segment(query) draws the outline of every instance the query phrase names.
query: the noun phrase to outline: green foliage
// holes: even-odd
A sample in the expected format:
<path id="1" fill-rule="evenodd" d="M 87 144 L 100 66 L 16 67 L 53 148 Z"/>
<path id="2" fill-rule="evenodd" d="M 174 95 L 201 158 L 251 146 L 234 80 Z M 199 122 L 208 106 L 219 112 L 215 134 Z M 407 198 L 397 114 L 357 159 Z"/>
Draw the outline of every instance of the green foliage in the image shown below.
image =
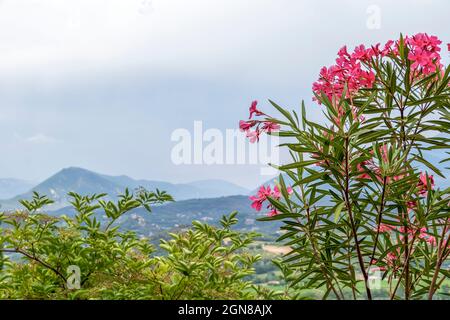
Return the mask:
<path id="1" fill-rule="evenodd" d="M 154 255 L 155 250 L 146 238 L 138 238 L 135 233 L 119 231 L 118 219 L 134 209 L 142 207 L 150 211 L 152 205 L 173 200 L 164 192 L 148 192 L 140 189 L 135 195 L 126 190 L 116 202 L 102 200 L 104 194 L 86 196 L 70 193 L 71 203 L 77 213 L 72 219 L 66 216 L 54 217 L 43 213 L 43 207 L 52 203 L 49 199 L 36 193 L 31 201 L 24 200 L 20 202 L 26 209 L 1 214 L 0 243 L 1 260 L 0 279 L 0 298 L 15 299 L 225 299 L 251 298 L 254 294 L 246 277 L 254 272 L 253 265 L 261 257 L 248 254 L 244 250 L 252 241 L 257 234 L 241 234 L 230 229 L 237 222 L 236 212 L 222 218 L 220 229 L 195 221 L 192 228 L 177 234 L 171 234 L 171 241 L 162 241 L 161 246 L 165 253 L 159 256 Z M 80 270 L 79 288 L 72 286 L 74 266 Z"/>
<path id="2" fill-rule="evenodd" d="M 282 146 L 289 149 L 293 161 L 278 168 L 285 174 L 280 177 L 281 200 L 269 199 L 279 214 L 261 220 L 283 221 L 283 234 L 279 240 L 293 249 L 280 265 L 288 276 L 291 287 L 297 289 L 321 289 L 324 298 L 351 299 L 379 297 L 394 299 L 442 298 L 447 293 L 444 286 L 449 276 L 450 234 L 449 187 L 433 186 L 433 174 L 446 179 L 444 164 L 449 158 L 443 159 L 438 163 L 430 160 L 430 154 L 437 150 L 448 155 L 449 143 L 450 67 L 412 79 L 411 63 L 405 57 L 407 53 L 403 52 L 401 56 L 388 59 L 375 58 L 369 63 L 375 74 L 374 88 L 360 90 L 357 94 L 331 101 L 326 95 L 316 97 L 322 103 L 328 124 L 319 124 L 307 119 L 304 103 L 301 108 L 301 120 L 295 111 L 291 113 L 270 101 L 285 119 L 267 119 L 283 126 L 279 134 L 287 140 Z M 371 275 L 376 270 L 380 271 L 384 295 L 371 287 Z M 288 197 L 284 177 L 288 177 L 294 188 L 293 195 Z M 403 43 L 403 50 L 409 49 Z"/>

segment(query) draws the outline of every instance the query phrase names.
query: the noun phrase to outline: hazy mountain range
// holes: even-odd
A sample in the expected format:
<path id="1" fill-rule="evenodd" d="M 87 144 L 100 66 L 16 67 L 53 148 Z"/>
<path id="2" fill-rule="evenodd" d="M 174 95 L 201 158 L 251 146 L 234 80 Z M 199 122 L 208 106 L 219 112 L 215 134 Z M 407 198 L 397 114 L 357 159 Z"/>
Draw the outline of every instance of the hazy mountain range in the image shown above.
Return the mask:
<path id="1" fill-rule="evenodd" d="M 26 183 L 19 183 L 20 180 L 6 179 L 0 180 L 0 193 L 5 200 L 0 201 L 3 209 L 9 209 L 17 207 L 17 203 L 19 199 L 31 199 L 33 190 L 45 196 L 46 195 L 56 202 L 51 206 L 55 210 L 69 205 L 68 200 L 67 193 L 71 191 L 84 195 L 97 193 L 106 193 L 113 199 L 127 188 L 133 190 L 139 187 L 143 187 L 151 191 L 157 189 L 164 190 L 174 197 L 175 200 L 180 200 L 202 198 L 210 198 L 235 195 L 247 195 L 249 190 L 229 182 L 222 180 L 205 180 L 182 184 L 175 184 L 161 181 L 143 180 L 137 180 L 124 175 L 120 176 L 113 176 L 101 174 L 81 168 L 73 167 L 63 169 L 44 181 L 34 186 Z M 10 180 L 9 185 L 14 186 L 8 189 L 8 182 Z"/>
<path id="2" fill-rule="evenodd" d="M 256 212 L 251 206 L 249 195 L 252 191 L 223 180 L 204 180 L 181 184 L 175 184 L 163 181 L 139 180 L 124 175 L 120 176 L 111 176 L 76 167 L 70 167 L 61 170 L 42 182 L 34 185 L 28 182 L 14 179 L 0 179 L 0 193 L 8 199 L 0 200 L 2 210 L 20 208 L 19 199 L 31 199 L 34 191 L 51 198 L 55 203 L 44 208 L 47 213 L 53 215 L 63 215 L 73 216 L 76 212 L 70 205 L 67 193 L 72 191 L 84 195 L 98 193 L 107 193 L 109 199 L 113 200 L 127 188 L 131 190 L 141 187 L 151 190 L 159 189 L 166 191 L 173 196 L 176 201 L 153 207 L 151 214 L 143 209 L 137 209 L 130 212 L 117 221 L 123 230 L 136 231 L 139 235 L 158 239 L 166 236 L 166 232 L 190 226 L 193 220 L 198 220 L 212 224 L 218 224 L 221 217 L 235 211 L 239 212 L 237 229 L 243 231 L 256 231 L 262 234 L 275 236 L 279 227 L 279 223 L 260 223 L 255 220 L 265 215 L 266 211 Z M 106 218 L 101 210 L 97 210 L 96 215 L 100 221 Z"/>

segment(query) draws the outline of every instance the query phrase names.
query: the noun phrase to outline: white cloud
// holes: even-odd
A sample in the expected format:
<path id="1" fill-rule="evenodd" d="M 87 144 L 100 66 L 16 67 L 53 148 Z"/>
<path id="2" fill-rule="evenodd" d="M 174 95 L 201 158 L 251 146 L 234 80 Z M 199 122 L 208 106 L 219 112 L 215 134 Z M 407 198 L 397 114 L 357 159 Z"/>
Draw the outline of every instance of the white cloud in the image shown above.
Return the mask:
<path id="1" fill-rule="evenodd" d="M 24 138 L 23 141 L 34 144 L 47 144 L 56 143 L 60 142 L 60 140 L 51 136 L 41 133 L 37 133 L 37 134 Z"/>
<path id="2" fill-rule="evenodd" d="M 164 73 L 190 74 L 219 77 L 231 77 L 245 82 L 262 81 L 268 82 L 291 81 L 319 71 L 320 66 L 329 63 L 339 47 L 346 43 L 384 41 L 401 33 L 424 31 L 436 33 L 445 31 L 448 4 L 440 0 L 422 0 L 390 2 L 381 0 L 375 2 L 382 10 L 381 30 L 374 31 L 366 28 L 367 8 L 373 1 L 346 1 L 230 0 L 56 0 L 4 0 L 0 5 L 0 51 L 2 55 L 0 62 L 0 79 L 44 79 L 58 85 L 61 79 L 70 80 L 80 75 L 141 70 Z M 435 16 L 423 16 L 424 7 L 432 5 L 440 10 L 433 10 Z M 298 84 L 309 88 L 310 84 Z"/>

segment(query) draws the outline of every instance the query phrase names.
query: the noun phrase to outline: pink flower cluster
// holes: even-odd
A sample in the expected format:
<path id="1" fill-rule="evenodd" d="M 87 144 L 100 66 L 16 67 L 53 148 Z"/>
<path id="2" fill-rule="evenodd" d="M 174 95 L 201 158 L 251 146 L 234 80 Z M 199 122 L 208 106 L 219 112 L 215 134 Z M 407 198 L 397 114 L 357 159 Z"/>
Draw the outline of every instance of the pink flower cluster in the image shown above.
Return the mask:
<path id="1" fill-rule="evenodd" d="M 395 226 L 393 226 L 381 223 L 379 227 L 379 232 L 382 233 L 387 233 L 396 229 Z M 376 228 L 375 231 L 377 231 Z"/>
<path id="2" fill-rule="evenodd" d="M 371 88 L 375 81 L 375 74 L 372 70 L 363 68 L 361 62 L 369 60 L 380 51 L 375 47 L 367 49 L 362 45 L 356 47 L 353 53 L 348 53 L 346 45 L 340 49 L 336 60 L 336 64 L 329 67 L 323 67 L 320 71 L 320 78 L 313 84 L 312 91 L 318 96 L 325 94 L 331 102 L 335 105 L 337 101 L 341 98 L 346 87 L 347 87 L 346 98 L 350 98 L 352 96 L 362 88 Z M 320 98 L 313 98 L 321 103 Z"/>
<path id="3" fill-rule="evenodd" d="M 425 227 L 419 229 L 414 227 L 410 227 L 406 229 L 405 227 L 398 227 L 385 224 L 381 223 L 379 227 L 379 232 L 381 233 L 388 234 L 393 231 L 396 231 L 405 234 L 399 237 L 401 242 L 404 237 L 406 233 L 409 240 L 413 239 L 416 234 L 417 238 L 422 240 L 434 247 L 438 246 L 436 238 L 428 233 Z M 396 263 L 400 256 L 401 256 L 399 247 L 395 252 L 389 252 L 385 257 L 384 261 L 387 266 L 396 270 Z M 385 271 L 388 269 L 384 266 L 380 266 L 373 269 L 375 270 Z M 378 261 L 374 258 L 371 262 L 371 265 L 377 265 Z M 376 227 L 374 231 L 378 231 Z"/>
<path id="4" fill-rule="evenodd" d="M 319 79 L 313 83 L 312 90 L 318 98 L 312 98 L 320 103 L 320 95 L 325 94 L 334 106 L 341 97 L 344 91 L 345 86 L 347 86 L 346 98 L 352 98 L 361 88 L 372 88 L 375 82 L 375 74 L 373 70 L 373 63 L 379 58 L 388 57 L 397 57 L 399 53 L 400 40 L 389 40 L 381 50 L 379 43 L 367 49 L 364 45 L 357 46 L 352 53 L 348 53 L 346 45 L 338 51 L 338 55 L 334 65 L 328 67 L 323 67 L 320 72 Z M 440 45 L 442 42 L 435 36 L 431 36 L 425 33 L 420 33 L 413 36 L 406 36 L 403 41 L 409 50 L 408 58 L 411 62 L 412 76 L 417 77 L 431 73 L 442 69 L 440 51 Z M 343 110 L 338 110 L 341 114 Z M 448 46 L 450 52 L 450 43 Z"/>
<path id="5" fill-rule="evenodd" d="M 397 260 L 397 254 L 394 252 L 389 252 L 386 256 L 386 261 L 388 266 L 392 266 L 391 267 L 395 265 L 395 261 Z"/>
<path id="6" fill-rule="evenodd" d="M 271 121 L 265 120 L 251 120 L 254 115 L 257 117 L 262 116 L 268 116 L 261 111 L 257 109 L 257 101 L 253 101 L 249 109 L 249 120 L 246 121 L 242 120 L 239 123 L 240 130 L 246 133 L 247 138 L 249 138 L 250 142 L 253 143 L 259 141 L 259 138 L 262 132 L 266 132 L 269 133 L 277 131 L 280 129 L 280 125 Z M 254 131 L 250 130 L 255 127 Z"/>
<path id="7" fill-rule="evenodd" d="M 424 196 L 428 193 L 428 181 L 430 184 L 430 189 L 433 189 L 435 185 L 434 179 L 433 175 L 427 175 L 427 174 L 422 172 L 420 175 L 419 180 L 417 187 L 418 187 L 418 191 L 419 195 Z M 428 176 L 428 180 L 427 178 Z"/>
<path id="8" fill-rule="evenodd" d="M 264 187 L 266 186 L 261 186 L 256 195 L 250 197 L 252 204 L 251 206 L 257 211 L 261 211 L 263 204 L 267 201 L 269 197 L 278 200 L 281 198 L 281 193 L 278 187 L 279 186 L 275 186 L 273 191 L 270 186 Z M 270 210 L 267 216 L 273 216 L 278 214 L 277 210 L 270 202 L 266 208 Z M 293 191 L 291 187 L 287 187 L 288 194 L 292 194 Z"/>
<path id="9" fill-rule="evenodd" d="M 412 62 L 411 66 L 412 70 L 423 75 L 427 75 L 441 69 L 442 68 L 441 61 L 440 51 L 441 51 L 440 45 L 442 42 L 435 36 L 430 36 L 425 33 L 420 33 L 410 37 L 405 37 L 405 44 L 407 44 L 409 49 L 408 59 Z"/>
<path id="10" fill-rule="evenodd" d="M 433 246 L 436 246 L 437 244 L 436 238 L 433 236 L 428 234 L 426 228 L 422 228 L 420 229 L 419 238 L 424 240 Z"/>
<path id="11" fill-rule="evenodd" d="M 379 232 L 382 233 L 388 233 L 393 231 L 397 231 L 404 234 L 408 234 L 408 238 L 411 240 L 418 231 L 418 238 L 424 240 L 434 246 L 437 244 L 436 239 L 434 236 L 428 234 L 427 229 L 424 227 L 417 229 L 413 227 L 406 228 L 402 226 L 400 227 L 393 226 L 382 223 L 379 227 Z M 375 228 L 375 231 L 377 231 L 377 228 Z"/>

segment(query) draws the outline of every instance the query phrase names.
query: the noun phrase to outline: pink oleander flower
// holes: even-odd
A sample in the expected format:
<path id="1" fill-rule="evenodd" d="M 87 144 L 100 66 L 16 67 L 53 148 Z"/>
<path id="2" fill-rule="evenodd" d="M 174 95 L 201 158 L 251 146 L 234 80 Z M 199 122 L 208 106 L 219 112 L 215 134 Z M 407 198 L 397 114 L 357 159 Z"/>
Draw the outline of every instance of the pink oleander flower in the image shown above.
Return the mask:
<path id="1" fill-rule="evenodd" d="M 251 120 L 253 116 L 257 117 L 262 116 L 270 117 L 261 111 L 256 108 L 258 103 L 256 100 L 251 103 L 249 110 L 249 120 L 245 121 L 246 120 L 240 120 L 239 125 L 240 130 L 246 133 L 246 137 L 249 138 L 250 143 L 254 143 L 259 141 L 260 134 L 264 132 L 271 133 L 280 129 L 280 125 L 274 122 L 267 120 L 258 120 L 260 119 Z M 256 127 L 254 131 L 250 131 L 252 127 Z"/>
<path id="2" fill-rule="evenodd" d="M 279 213 L 274 207 L 268 214 L 269 217 L 272 217 L 279 214 Z"/>
<path id="3" fill-rule="evenodd" d="M 262 207 L 262 205 L 272 193 L 270 185 L 266 187 L 262 185 L 255 196 L 251 196 L 250 199 L 252 201 L 252 205 L 251 205 L 256 211 L 260 211 Z"/>
<path id="4" fill-rule="evenodd" d="M 427 194 L 428 190 L 428 180 L 430 183 L 430 189 L 432 190 L 434 187 L 435 186 L 434 179 L 433 175 L 429 175 L 427 181 L 427 174 L 422 172 L 420 175 L 418 185 L 417 183 L 418 191 L 419 195 L 423 196 Z"/>
<path id="5" fill-rule="evenodd" d="M 426 242 L 432 245 L 432 246 L 436 246 L 437 245 L 437 241 L 435 237 L 430 235 L 429 235 L 427 239 L 426 237 Z"/>
<path id="6" fill-rule="evenodd" d="M 260 133 L 259 129 L 254 130 L 256 131 L 248 131 L 247 130 L 246 137 L 249 138 L 250 143 L 254 143 L 259 141 L 259 137 L 261 132 Z"/>
<path id="7" fill-rule="evenodd" d="M 399 54 L 398 47 L 398 42 L 392 40 L 388 40 L 383 49 L 381 52 L 381 56 L 387 56 L 392 54 L 392 55 L 396 56 Z"/>
<path id="8" fill-rule="evenodd" d="M 352 53 L 351 58 L 357 61 L 368 62 L 374 57 L 376 57 L 380 55 L 381 54 L 381 50 L 379 49 L 380 45 L 379 43 L 366 49 L 364 45 L 362 44 L 356 47 L 353 54 Z"/>
<path id="9" fill-rule="evenodd" d="M 340 99 L 347 85 L 346 98 L 349 98 L 362 88 L 371 88 L 375 81 L 375 73 L 370 69 L 364 69 L 360 62 L 369 62 L 371 58 L 380 54 L 379 45 L 366 49 L 363 44 L 356 47 L 353 53 L 349 54 L 346 45 L 339 50 L 335 65 L 328 67 L 323 67 L 320 72 L 318 80 L 313 83 L 313 92 L 319 97 L 324 93 L 334 105 Z M 320 99 L 312 99 L 321 103 Z"/>
<path id="10" fill-rule="evenodd" d="M 293 191 L 292 187 L 288 186 L 290 187 L 287 187 L 287 191 L 289 195 L 293 193 Z"/>
<path id="11" fill-rule="evenodd" d="M 381 271 L 383 272 L 387 270 L 388 269 L 384 266 L 377 266 L 378 262 L 379 263 L 377 259 L 372 259 L 370 263 L 370 266 L 374 266 L 375 267 L 370 267 L 370 270 L 373 271 Z"/>
<path id="12" fill-rule="evenodd" d="M 414 201 L 408 201 L 407 200 L 406 205 L 409 213 L 410 210 L 415 210 L 417 207 L 417 202 L 413 200 Z"/>
<path id="13" fill-rule="evenodd" d="M 384 266 L 379 266 L 371 268 L 372 271 L 378 271 L 383 272 L 387 270 L 388 269 Z"/>
<path id="14" fill-rule="evenodd" d="M 427 229 L 425 227 L 421 227 L 423 228 L 420 228 L 419 232 L 419 236 L 417 236 L 421 239 L 424 239 L 428 237 L 427 233 Z"/>
<path id="15" fill-rule="evenodd" d="M 371 178 L 369 174 L 368 175 L 368 170 L 366 166 L 370 163 L 369 162 L 368 160 L 365 160 L 357 164 L 356 168 L 358 173 L 360 173 L 357 178 L 360 179 L 369 179 Z"/>
<path id="16" fill-rule="evenodd" d="M 388 147 L 385 143 L 384 145 L 380 146 L 379 151 L 383 162 L 386 163 L 388 162 Z"/>
<path id="17" fill-rule="evenodd" d="M 443 43 L 435 36 L 430 36 L 424 33 L 420 33 L 410 37 L 405 37 L 405 42 L 408 46 L 410 50 L 408 55 L 408 59 L 413 62 L 411 66 L 412 70 L 425 75 L 435 72 L 437 68 L 441 68 L 440 44 Z"/>
<path id="18" fill-rule="evenodd" d="M 270 121 L 266 121 L 263 123 L 262 130 L 267 132 L 270 133 L 276 131 L 278 131 L 280 129 L 280 125 L 276 123 Z"/>
<path id="19" fill-rule="evenodd" d="M 264 113 L 257 109 L 257 105 L 258 103 L 256 100 L 252 102 L 250 107 L 249 110 L 250 116 L 249 114 L 249 119 L 252 119 L 253 115 L 260 116 L 265 115 Z"/>
<path id="20" fill-rule="evenodd" d="M 436 238 L 434 236 L 430 235 L 427 233 L 427 229 L 424 227 L 423 227 L 419 230 L 419 234 L 418 238 L 421 239 L 425 240 L 425 241 L 433 246 L 436 246 L 437 244 Z"/>
<path id="21" fill-rule="evenodd" d="M 276 185 L 274 188 L 272 195 L 273 198 L 277 199 L 277 200 L 281 198 L 282 195 L 280 189 L 279 191 L 279 187 Z M 288 186 L 287 188 L 286 186 L 286 190 L 289 195 L 293 193 L 293 191 L 292 187 Z"/>
<path id="22" fill-rule="evenodd" d="M 383 177 L 382 173 L 381 166 L 375 164 L 373 157 L 372 159 L 362 161 L 356 165 L 356 172 L 361 173 L 356 177 L 359 179 L 371 179 L 371 177 L 368 173 L 369 171 L 373 172 L 378 182 L 383 183 Z M 381 162 L 387 163 L 389 158 L 388 155 L 389 151 L 388 146 L 385 144 L 379 147 L 379 151 L 381 158 Z M 406 173 L 402 173 L 397 175 L 389 177 L 386 177 L 386 183 L 388 184 L 394 181 L 398 181 L 404 178 L 409 175 Z M 369 154 L 374 155 L 374 151 L 372 149 Z"/>
<path id="23" fill-rule="evenodd" d="M 251 129 L 256 123 L 256 121 L 248 121 L 240 120 L 239 125 L 240 130 L 244 132 L 245 132 Z"/>
<path id="24" fill-rule="evenodd" d="M 439 60 L 437 54 L 431 54 L 428 52 L 419 48 L 417 48 L 414 52 L 410 52 L 408 56 L 409 60 L 413 61 L 411 68 L 415 71 L 417 70 L 426 75 L 435 71 L 436 67 L 435 62 Z"/>
<path id="25" fill-rule="evenodd" d="M 355 59 L 356 60 L 365 60 L 367 55 L 366 49 L 364 45 L 362 44 L 356 47 L 355 48 L 353 54 L 351 54 L 351 58 Z"/>
<path id="26" fill-rule="evenodd" d="M 279 200 L 282 195 L 277 184 L 272 191 L 270 186 L 264 187 L 266 186 L 261 186 L 256 195 L 250 197 L 252 204 L 251 206 L 257 211 L 261 211 L 263 204 L 267 199 L 269 197 Z M 266 208 L 269 209 L 268 216 L 273 216 L 279 213 L 273 205 L 269 203 Z M 287 187 L 288 195 L 293 193 L 292 187 Z"/>
<path id="27" fill-rule="evenodd" d="M 416 236 L 418 237 L 416 238 L 423 240 L 428 243 L 434 246 L 436 246 L 437 242 L 435 237 L 429 234 L 426 227 L 422 227 L 419 229 L 413 226 L 408 226 L 410 227 L 406 228 L 403 226 L 398 228 L 398 231 L 404 235 L 399 236 L 402 242 L 406 234 L 407 234 L 408 239 L 412 239 Z"/>
<path id="28" fill-rule="evenodd" d="M 381 233 L 385 233 L 395 230 L 396 228 L 395 226 L 391 226 L 386 224 L 381 223 L 383 224 L 380 224 L 379 228 L 379 232 Z M 377 231 L 377 228 L 375 228 L 375 231 Z"/>
<path id="29" fill-rule="evenodd" d="M 397 255 L 395 253 L 391 252 L 389 252 L 386 256 L 386 263 L 390 266 L 392 266 L 395 262 L 397 259 Z"/>
<path id="30" fill-rule="evenodd" d="M 272 195 L 272 197 L 278 200 L 280 197 L 281 199 L 281 193 L 277 185 L 274 188 Z"/>

